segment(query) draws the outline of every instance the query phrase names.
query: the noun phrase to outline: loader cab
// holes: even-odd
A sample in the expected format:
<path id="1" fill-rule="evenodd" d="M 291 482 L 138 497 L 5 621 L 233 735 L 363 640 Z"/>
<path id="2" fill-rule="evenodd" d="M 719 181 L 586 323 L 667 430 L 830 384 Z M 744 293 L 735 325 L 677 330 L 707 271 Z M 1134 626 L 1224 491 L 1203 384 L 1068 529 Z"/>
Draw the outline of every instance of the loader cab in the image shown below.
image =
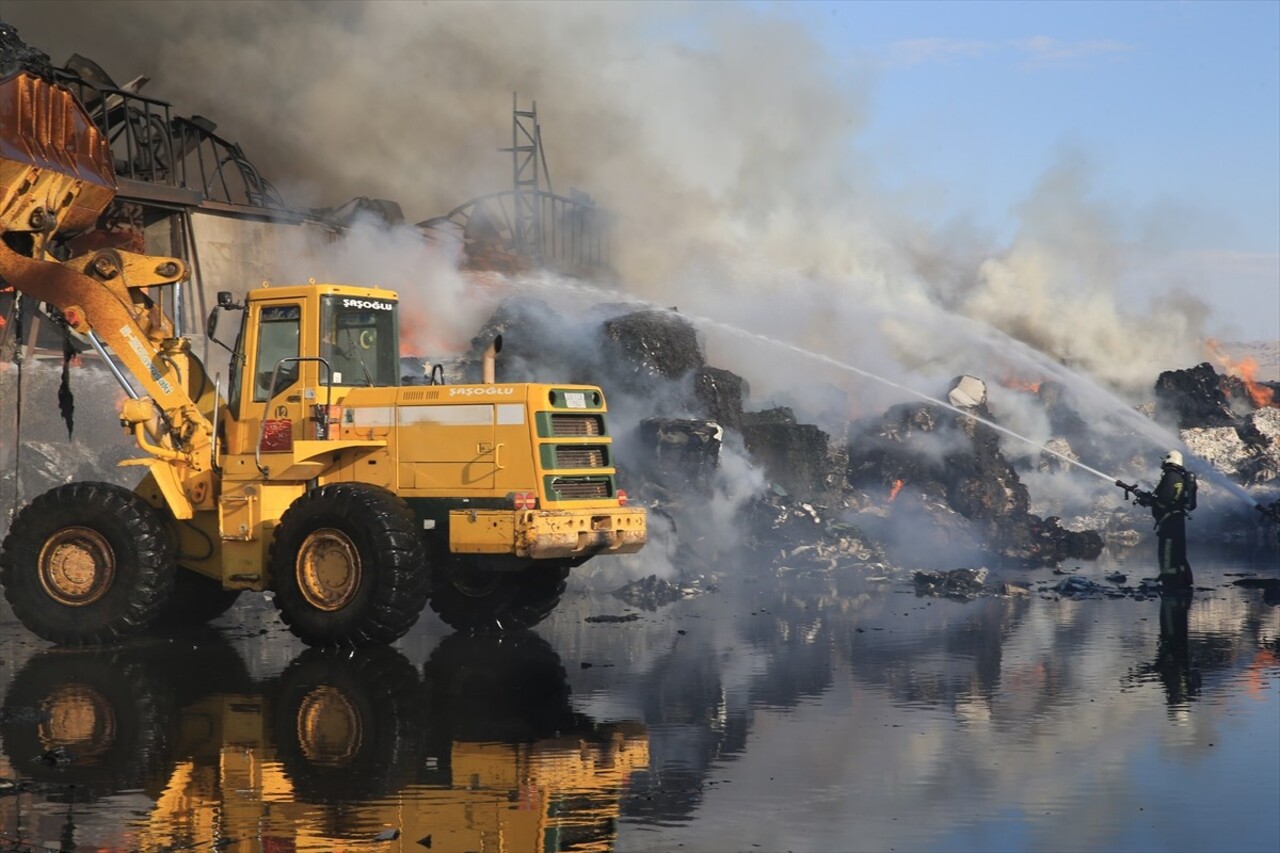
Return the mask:
<path id="1" fill-rule="evenodd" d="M 304 432 L 313 406 L 337 401 L 353 389 L 399 386 L 398 305 L 395 292 L 314 283 L 300 286 L 264 287 L 250 292 L 242 305 L 220 298 L 219 308 L 244 310 L 231 359 L 226 425 L 236 434 L 227 447 L 248 448 L 264 434 L 263 450 L 284 449 L 294 441 L 313 437 Z"/>

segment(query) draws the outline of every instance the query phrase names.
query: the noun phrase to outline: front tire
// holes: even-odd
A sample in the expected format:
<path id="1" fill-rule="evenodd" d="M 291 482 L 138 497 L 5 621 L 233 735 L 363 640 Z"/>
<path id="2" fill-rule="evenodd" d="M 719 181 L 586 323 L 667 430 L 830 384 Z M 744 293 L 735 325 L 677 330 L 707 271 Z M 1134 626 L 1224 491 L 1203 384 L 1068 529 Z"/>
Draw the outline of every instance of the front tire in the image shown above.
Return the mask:
<path id="1" fill-rule="evenodd" d="M 167 778 L 176 726 L 169 686 L 154 679 L 148 667 L 139 663 L 129 650 L 95 650 L 47 650 L 30 659 L 12 681 L 0 712 L 0 743 L 19 777 L 50 789 L 51 799 L 87 803 L 126 790 L 151 789 Z"/>
<path id="2" fill-rule="evenodd" d="M 304 802 L 327 803 L 346 800 L 354 790 L 367 800 L 393 793 L 413 781 L 418 733 L 431 728 L 418 700 L 419 680 L 415 668 L 395 649 L 374 647 L 351 653 L 329 649 L 309 649 L 286 667 L 272 696 L 274 743 L 282 766 L 292 782 L 296 799 Z"/>
<path id="3" fill-rule="evenodd" d="M 271 547 L 269 560 L 275 592 L 274 600 L 288 629 L 310 646 L 358 646 L 393 643 L 414 625 L 426 603 L 430 581 L 425 550 L 414 514 L 405 502 L 385 489 L 369 485 L 344 483 L 324 486 L 304 494 L 284 513 Z"/>
<path id="4" fill-rule="evenodd" d="M 483 560 L 456 557 L 451 561 L 437 560 L 433 566 L 431 607 L 442 620 L 456 630 L 471 633 L 487 633 L 526 630 L 543 621 L 557 606 L 565 589 L 570 569 L 567 562 L 534 563 L 518 571 L 506 572 L 485 568 Z"/>
<path id="5" fill-rule="evenodd" d="M 114 643 L 143 631 L 154 622 L 168 602 L 174 583 L 174 540 L 158 512 L 138 495 L 122 487 L 100 482 L 82 482 L 57 487 L 37 497 L 16 516 L 0 550 L 0 580 L 16 616 L 32 632 L 57 644 L 77 646 Z"/>

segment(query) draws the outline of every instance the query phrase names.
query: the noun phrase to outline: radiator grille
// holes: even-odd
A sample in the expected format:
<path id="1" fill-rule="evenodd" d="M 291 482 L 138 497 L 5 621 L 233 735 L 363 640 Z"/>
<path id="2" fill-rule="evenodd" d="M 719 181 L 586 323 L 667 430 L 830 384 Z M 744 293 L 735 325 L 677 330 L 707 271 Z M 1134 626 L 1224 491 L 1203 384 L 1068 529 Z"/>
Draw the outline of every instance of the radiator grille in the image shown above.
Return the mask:
<path id="1" fill-rule="evenodd" d="M 552 489 L 559 494 L 559 499 L 581 499 L 604 498 L 609 497 L 609 482 L 605 480 L 584 480 L 564 479 L 556 478 L 551 485 Z"/>
<path id="2" fill-rule="evenodd" d="M 602 435 L 600 415 L 585 415 L 551 414 L 552 435 L 558 437 L 585 437 Z"/>
<path id="3" fill-rule="evenodd" d="M 604 448 L 599 446 L 587 447 L 560 446 L 555 449 L 556 468 L 598 468 L 606 466 L 605 453 Z"/>

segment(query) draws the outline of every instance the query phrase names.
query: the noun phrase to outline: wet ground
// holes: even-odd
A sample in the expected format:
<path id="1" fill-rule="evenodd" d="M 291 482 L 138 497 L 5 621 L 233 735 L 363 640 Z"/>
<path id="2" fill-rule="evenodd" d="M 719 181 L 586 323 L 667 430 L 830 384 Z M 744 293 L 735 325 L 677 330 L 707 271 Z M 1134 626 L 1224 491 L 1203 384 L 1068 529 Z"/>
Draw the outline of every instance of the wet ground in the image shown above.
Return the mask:
<path id="1" fill-rule="evenodd" d="M 0 849 L 153 850 L 877 850 L 1280 850 L 1280 611 L 1258 590 L 1231 586 L 1241 572 L 1275 576 L 1273 553 L 1200 559 L 1194 600 L 1064 599 L 1035 589 L 1059 579 L 1048 570 L 994 573 L 1031 585 L 1032 594 L 967 602 L 918 597 L 906 581 L 872 581 L 856 574 L 742 578 L 722 565 L 717 590 L 649 612 L 579 584 L 537 633 L 494 641 L 451 636 L 429 615 L 392 650 L 340 654 L 308 651 L 283 630 L 269 604 L 253 596 L 199 635 L 141 641 L 113 650 L 63 651 L 34 639 L 0 609 Z M 1143 553 L 1133 563 L 1084 565 L 1078 574 L 1100 581 L 1116 568 L 1141 578 Z M 600 615 L 639 616 L 629 621 L 586 622 Z"/>

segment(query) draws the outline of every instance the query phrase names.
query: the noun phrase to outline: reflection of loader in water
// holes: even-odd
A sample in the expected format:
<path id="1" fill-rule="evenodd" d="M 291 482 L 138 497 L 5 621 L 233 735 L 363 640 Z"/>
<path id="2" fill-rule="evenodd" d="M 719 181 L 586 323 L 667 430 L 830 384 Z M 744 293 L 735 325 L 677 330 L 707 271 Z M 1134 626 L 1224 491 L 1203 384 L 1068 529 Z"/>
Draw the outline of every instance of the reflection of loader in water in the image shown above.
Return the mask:
<path id="1" fill-rule="evenodd" d="M 483 639 L 454 635 L 441 643 L 420 676 L 403 656 L 387 648 L 343 654 L 312 650 L 296 658 L 278 678 L 254 684 L 235 650 L 218 641 L 191 647 L 147 644 L 100 652 L 47 652 L 32 659 L 14 679 L 1 716 L 4 751 L 23 783 L 39 792 L 0 800 L 0 823 L 17 828 L 17 842 L 34 845 L 61 840 L 127 849 L 179 849 L 191 845 L 240 850 L 332 850 L 380 836 L 390 842 L 376 849 L 431 850 L 603 850 L 613 846 L 623 790 L 632 772 L 648 766 L 647 734 L 635 723 L 599 725 L 571 709 L 564 671 L 554 650 L 534 635 Z M 131 791 L 142 791 L 155 803 L 148 812 L 121 809 L 111 797 Z M 110 839 L 99 837 L 105 822 L 117 826 Z"/>

